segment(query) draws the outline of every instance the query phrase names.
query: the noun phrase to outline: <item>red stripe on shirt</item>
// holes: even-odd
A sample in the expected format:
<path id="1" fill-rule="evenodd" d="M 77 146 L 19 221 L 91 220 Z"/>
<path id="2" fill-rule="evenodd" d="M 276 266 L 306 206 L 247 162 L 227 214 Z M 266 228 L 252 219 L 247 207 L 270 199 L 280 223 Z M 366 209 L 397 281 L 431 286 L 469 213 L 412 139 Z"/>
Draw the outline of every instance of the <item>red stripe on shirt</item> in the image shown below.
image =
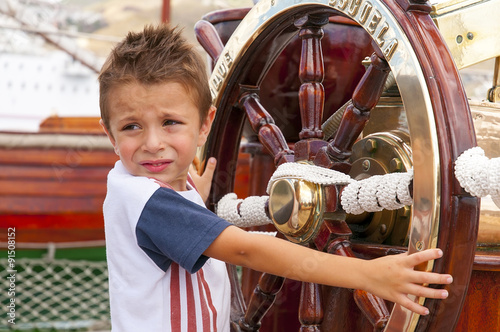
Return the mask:
<path id="1" fill-rule="evenodd" d="M 201 305 L 202 317 L 203 327 L 203 331 L 210 331 L 210 314 L 208 310 L 207 298 L 205 295 L 203 284 L 203 281 L 200 275 L 200 273 L 197 273 L 197 276 L 199 288 L 199 296 Z"/>
<path id="2" fill-rule="evenodd" d="M 180 292 L 179 267 L 177 263 L 172 263 L 170 267 L 171 271 L 170 292 L 170 303 L 171 311 L 170 315 L 171 325 L 171 331 L 181 331 L 181 311 Z"/>
<path id="3" fill-rule="evenodd" d="M 211 295 L 210 289 L 207 282 L 204 277 L 204 274 L 203 269 L 200 269 L 198 273 L 200 277 L 203 287 L 207 295 L 207 299 L 208 305 L 212 313 L 213 317 L 213 331 L 217 331 L 217 311 L 213 303 Z"/>
<path id="4" fill-rule="evenodd" d="M 186 288 L 187 310 L 187 316 L 188 332 L 196 332 L 197 328 L 196 323 L 196 306 L 194 296 L 194 292 L 192 283 L 191 274 L 187 271 L 185 271 L 186 279 Z"/>

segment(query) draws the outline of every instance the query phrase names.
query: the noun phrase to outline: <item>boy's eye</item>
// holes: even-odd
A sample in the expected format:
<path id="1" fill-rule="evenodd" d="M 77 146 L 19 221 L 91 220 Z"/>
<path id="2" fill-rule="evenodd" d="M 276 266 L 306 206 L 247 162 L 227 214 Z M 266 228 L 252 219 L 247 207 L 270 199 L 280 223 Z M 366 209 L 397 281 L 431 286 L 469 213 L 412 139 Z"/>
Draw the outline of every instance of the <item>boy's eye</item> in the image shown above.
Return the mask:
<path id="1" fill-rule="evenodd" d="M 136 124 L 127 124 L 129 125 L 125 125 L 122 129 L 123 130 L 132 130 L 139 129 L 139 126 Z"/>
<path id="2" fill-rule="evenodd" d="M 163 125 L 166 126 L 170 126 L 175 125 L 180 123 L 180 122 L 173 120 L 165 120 Z"/>

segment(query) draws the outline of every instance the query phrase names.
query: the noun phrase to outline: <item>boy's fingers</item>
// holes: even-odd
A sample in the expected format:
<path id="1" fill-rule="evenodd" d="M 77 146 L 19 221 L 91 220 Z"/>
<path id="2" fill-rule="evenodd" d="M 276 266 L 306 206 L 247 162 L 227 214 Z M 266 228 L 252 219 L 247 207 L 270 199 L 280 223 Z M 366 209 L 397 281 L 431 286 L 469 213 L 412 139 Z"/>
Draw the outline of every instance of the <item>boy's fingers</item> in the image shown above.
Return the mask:
<path id="1" fill-rule="evenodd" d="M 413 285 L 409 290 L 409 294 L 419 297 L 431 298 L 440 299 L 446 299 L 449 295 L 447 291 L 442 289 L 434 289 L 418 285 Z M 408 309 L 421 315 L 427 315 L 429 312 L 427 308 L 413 301 L 405 295 L 403 293 L 399 299 L 398 297 L 398 303 L 402 306 Z"/>
<path id="2" fill-rule="evenodd" d="M 445 299 L 447 298 L 449 294 L 447 290 L 441 289 L 435 289 L 415 284 L 411 286 L 410 286 L 408 290 L 409 293 L 418 297 L 432 298 L 439 299 Z"/>
<path id="3" fill-rule="evenodd" d="M 212 157 L 210 158 L 209 158 L 208 162 L 207 162 L 205 170 L 202 176 L 205 178 L 210 179 L 210 182 L 213 177 L 214 172 L 216 167 L 216 159 Z"/>
<path id="4" fill-rule="evenodd" d="M 453 278 L 451 275 L 447 274 L 443 274 L 428 272 L 415 271 L 413 275 L 415 277 L 410 281 L 417 284 L 450 284 L 453 282 Z"/>
<path id="5" fill-rule="evenodd" d="M 443 256 L 443 253 L 441 249 L 428 249 L 426 250 L 408 255 L 408 263 L 412 265 L 412 266 L 416 266 L 423 263 L 428 261 L 431 260 L 437 259 Z"/>
<path id="6" fill-rule="evenodd" d="M 398 303 L 402 306 L 416 313 L 421 315 L 425 315 L 429 314 L 429 310 L 425 307 L 411 300 L 406 296 L 403 295 L 399 300 Z"/>

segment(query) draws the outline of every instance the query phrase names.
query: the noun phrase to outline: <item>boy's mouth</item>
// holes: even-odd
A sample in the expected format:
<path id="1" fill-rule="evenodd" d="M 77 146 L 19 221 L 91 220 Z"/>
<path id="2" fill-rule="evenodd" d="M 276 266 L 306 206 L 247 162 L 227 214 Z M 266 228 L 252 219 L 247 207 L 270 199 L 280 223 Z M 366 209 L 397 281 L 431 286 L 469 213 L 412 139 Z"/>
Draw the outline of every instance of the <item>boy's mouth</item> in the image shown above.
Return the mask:
<path id="1" fill-rule="evenodd" d="M 143 161 L 145 162 L 141 162 L 141 165 L 146 168 L 149 172 L 157 173 L 162 171 L 172 162 L 170 161 Z"/>

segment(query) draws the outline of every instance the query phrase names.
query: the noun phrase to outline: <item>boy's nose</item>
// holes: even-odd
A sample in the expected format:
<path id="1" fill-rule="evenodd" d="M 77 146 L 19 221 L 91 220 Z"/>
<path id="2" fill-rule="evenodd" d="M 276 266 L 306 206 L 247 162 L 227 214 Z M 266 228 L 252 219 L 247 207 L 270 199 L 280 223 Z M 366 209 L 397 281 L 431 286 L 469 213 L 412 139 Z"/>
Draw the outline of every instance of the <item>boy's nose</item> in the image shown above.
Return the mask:
<path id="1" fill-rule="evenodd" d="M 161 134 L 155 131 L 155 130 L 151 130 L 146 133 L 144 141 L 143 148 L 146 151 L 153 153 L 155 153 L 165 148 L 165 145 L 161 137 Z"/>

